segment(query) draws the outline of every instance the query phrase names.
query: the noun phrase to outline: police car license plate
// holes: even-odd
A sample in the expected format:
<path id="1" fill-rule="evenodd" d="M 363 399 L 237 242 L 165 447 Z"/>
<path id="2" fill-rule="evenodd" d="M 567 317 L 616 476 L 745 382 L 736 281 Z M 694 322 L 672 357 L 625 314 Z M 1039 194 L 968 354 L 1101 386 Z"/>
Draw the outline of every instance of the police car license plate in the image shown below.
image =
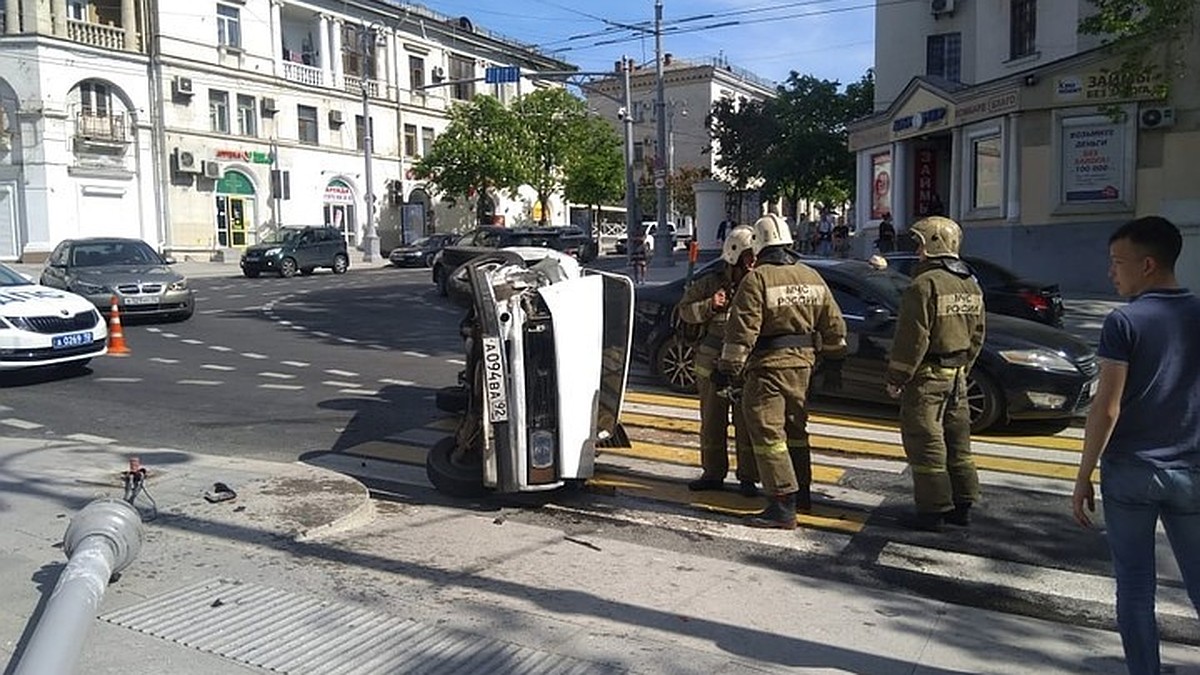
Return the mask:
<path id="1" fill-rule="evenodd" d="M 145 305 L 156 304 L 160 301 L 157 295 L 150 295 L 148 296 L 124 296 L 123 301 L 125 305 Z"/>
<path id="2" fill-rule="evenodd" d="M 494 337 L 483 337 L 482 342 L 483 350 L 484 384 L 488 406 L 488 412 L 490 423 L 508 421 L 508 411 L 505 375 L 501 339 Z"/>
<path id="3" fill-rule="evenodd" d="M 91 331 L 87 332 L 81 332 L 55 336 L 52 339 L 52 349 L 67 349 L 75 347 L 88 345 L 93 341 Z"/>

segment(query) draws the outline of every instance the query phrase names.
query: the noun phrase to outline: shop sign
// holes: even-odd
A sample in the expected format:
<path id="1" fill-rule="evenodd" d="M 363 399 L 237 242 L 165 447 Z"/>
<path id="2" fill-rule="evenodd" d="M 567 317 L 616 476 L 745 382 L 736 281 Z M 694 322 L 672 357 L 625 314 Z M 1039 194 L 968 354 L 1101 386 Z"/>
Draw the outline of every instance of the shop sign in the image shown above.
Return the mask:
<path id="1" fill-rule="evenodd" d="M 916 151 L 916 170 L 915 193 L 918 218 L 932 215 L 941 210 L 940 198 L 936 193 L 936 154 L 933 149 L 923 148 Z"/>
<path id="2" fill-rule="evenodd" d="M 891 156 L 890 152 L 876 154 L 871 156 L 873 178 L 872 182 L 871 219 L 876 220 L 882 219 L 884 215 L 890 212 L 892 180 Z"/>
<path id="3" fill-rule="evenodd" d="M 1125 99 L 1121 92 L 1123 82 L 1122 75 L 1112 71 L 1099 71 L 1080 75 L 1067 75 L 1057 78 L 1055 84 L 1055 95 L 1057 99 L 1067 101 L 1083 101 L 1092 102 Z M 1151 72 L 1145 71 L 1133 76 L 1132 89 L 1128 98 L 1155 98 L 1155 79 Z M 1126 81 L 1131 76 L 1124 76 Z"/>
<path id="4" fill-rule="evenodd" d="M 354 194 L 350 187 L 340 180 L 334 180 L 327 185 L 324 192 L 324 204 L 354 204 Z"/>
<path id="5" fill-rule="evenodd" d="M 257 164 L 271 164 L 274 158 L 272 153 L 267 152 L 244 150 L 219 149 L 215 151 L 215 159 L 219 160 L 234 161 L 238 161 Z"/>
<path id="6" fill-rule="evenodd" d="M 910 116 L 903 117 L 894 121 L 892 127 L 893 133 L 899 133 L 910 130 L 919 130 L 926 126 L 931 125 L 944 120 L 947 115 L 947 106 L 943 106 L 916 113 Z"/>
<path id="7" fill-rule="evenodd" d="M 1124 125 L 1098 121 L 1094 122 L 1064 125 L 1063 160 L 1063 202 L 1069 204 L 1119 202 L 1122 197 L 1121 190 L 1124 183 L 1125 152 Z"/>
<path id="8" fill-rule="evenodd" d="M 1014 111 L 1018 106 L 1018 95 L 1016 91 L 1008 91 L 984 98 L 970 100 L 958 105 L 955 110 L 956 125 L 976 120 L 992 117 Z"/>

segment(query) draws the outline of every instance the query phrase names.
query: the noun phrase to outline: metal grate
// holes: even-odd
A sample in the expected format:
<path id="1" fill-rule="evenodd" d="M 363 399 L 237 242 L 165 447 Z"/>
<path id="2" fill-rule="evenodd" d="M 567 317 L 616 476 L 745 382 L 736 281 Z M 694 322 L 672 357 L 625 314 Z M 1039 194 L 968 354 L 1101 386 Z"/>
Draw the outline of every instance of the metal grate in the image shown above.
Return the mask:
<path id="1" fill-rule="evenodd" d="M 620 673 L 626 671 L 610 665 L 583 661 L 461 631 L 437 627 L 373 611 L 358 606 L 301 595 L 254 584 L 218 579 L 197 584 L 101 616 L 101 620 L 242 663 L 279 673 L 331 675 L 385 673 L 409 673 L 463 675 L 513 672 L 567 674 Z"/>
<path id="2" fill-rule="evenodd" d="M 152 294 L 157 294 L 161 292 L 163 287 L 162 284 L 154 283 L 147 283 L 145 284 L 122 284 L 117 286 L 117 291 L 123 295 Z"/>
<path id="3" fill-rule="evenodd" d="M 11 318 L 5 317 L 12 325 L 26 325 L 34 332 L 45 334 L 55 334 L 92 329 L 99 320 L 98 314 L 93 309 L 67 317 L 56 316 L 16 317 Z"/>

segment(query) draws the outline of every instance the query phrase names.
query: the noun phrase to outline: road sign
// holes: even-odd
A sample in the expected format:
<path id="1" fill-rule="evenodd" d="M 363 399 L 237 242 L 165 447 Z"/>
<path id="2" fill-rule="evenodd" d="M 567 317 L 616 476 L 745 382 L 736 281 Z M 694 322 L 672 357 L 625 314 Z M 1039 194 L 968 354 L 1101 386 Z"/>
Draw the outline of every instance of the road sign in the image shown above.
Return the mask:
<path id="1" fill-rule="evenodd" d="M 520 81 L 520 68 L 517 66 L 509 66 L 505 67 L 488 67 L 485 71 L 485 83 L 493 84 L 502 83 L 514 83 Z"/>
<path id="2" fill-rule="evenodd" d="M 660 189 L 665 187 L 665 179 L 661 177 L 656 177 L 654 183 L 655 189 Z"/>

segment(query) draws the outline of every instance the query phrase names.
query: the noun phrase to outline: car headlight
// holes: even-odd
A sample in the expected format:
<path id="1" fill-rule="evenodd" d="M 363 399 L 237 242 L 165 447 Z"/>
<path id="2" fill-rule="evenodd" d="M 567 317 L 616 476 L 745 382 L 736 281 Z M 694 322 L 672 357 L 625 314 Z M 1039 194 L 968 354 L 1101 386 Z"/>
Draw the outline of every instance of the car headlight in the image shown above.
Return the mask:
<path id="1" fill-rule="evenodd" d="M 96 284 L 77 280 L 70 284 L 70 291 L 86 295 L 93 295 L 111 293 L 111 290 L 102 284 Z"/>
<path id="2" fill-rule="evenodd" d="M 555 437 L 552 432 L 545 430 L 537 430 L 530 433 L 530 465 L 536 469 L 543 469 L 551 467 L 554 463 Z"/>
<path id="3" fill-rule="evenodd" d="M 188 287 L 188 283 L 186 279 L 181 279 L 171 283 L 168 287 L 168 291 L 185 291 Z"/>
<path id="4" fill-rule="evenodd" d="M 1032 349 L 1028 350 L 1012 350 L 1000 351 L 999 355 L 1007 362 L 1014 365 L 1055 372 L 1074 373 L 1079 372 L 1074 364 L 1059 354 L 1043 349 Z"/>
<path id="5" fill-rule="evenodd" d="M 264 252 L 264 256 L 268 257 L 277 255 L 282 252 L 282 247 L 274 247 L 269 249 Z"/>

